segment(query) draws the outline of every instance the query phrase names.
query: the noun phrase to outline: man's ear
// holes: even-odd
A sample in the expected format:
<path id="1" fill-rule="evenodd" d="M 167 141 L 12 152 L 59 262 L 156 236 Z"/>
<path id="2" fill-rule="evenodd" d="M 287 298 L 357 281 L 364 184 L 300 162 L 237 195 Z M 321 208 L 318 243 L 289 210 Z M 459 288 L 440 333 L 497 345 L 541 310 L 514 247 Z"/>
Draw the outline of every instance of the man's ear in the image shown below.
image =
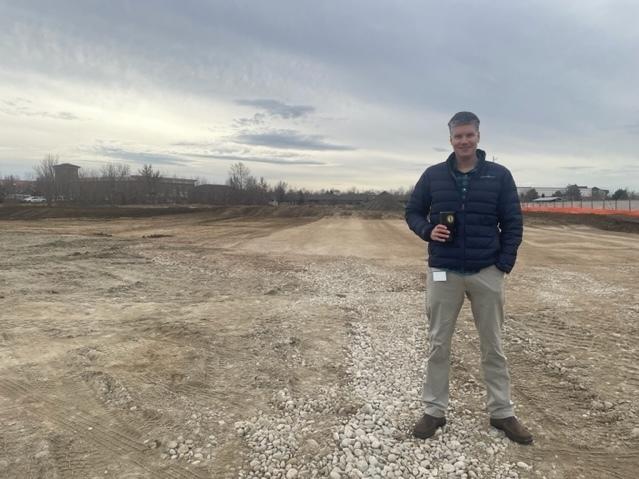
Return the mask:
<path id="1" fill-rule="evenodd" d="M 478 130 L 477 135 L 477 139 L 478 137 L 477 142 L 478 144 L 480 140 L 480 133 Z"/>

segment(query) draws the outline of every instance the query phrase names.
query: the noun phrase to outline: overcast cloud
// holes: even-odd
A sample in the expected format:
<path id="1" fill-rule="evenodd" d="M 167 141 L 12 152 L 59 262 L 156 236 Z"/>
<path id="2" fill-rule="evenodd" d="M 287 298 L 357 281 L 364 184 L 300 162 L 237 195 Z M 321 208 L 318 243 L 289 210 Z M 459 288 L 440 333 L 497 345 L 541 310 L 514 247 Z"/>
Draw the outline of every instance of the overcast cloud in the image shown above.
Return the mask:
<path id="1" fill-rule="evenodd" d="M 234 142 L 247 145 L 267 146 L 273 148 L 300 150 L 329 151 L 329 150 L 338 151 L 352 150 L 356 148 L 348 146 L 327 143 L 323 137 L 319 135 L 303 135 L 296 131 L 288 130 L 280 130 L 275 131 L 256 133 L 241 133 L 235 136 L 233 140 Z"/>
<path id="2" fill-rule="evenodd" d="M 384 2 L 375 0 L 304 2 L 294 0 L 262 2 L 185 0 L 144 2 L 87 0 L 21 1 L 0 0 L 0 128 L 3 133 L 0 151 L 0 175 L 25 173 L 48 152 L 81 166 L 119 160 L 134 167 L 144 162 L 156 163 L 165 173 L 224 181 L 231 160 L 249 161 L 252 172 L 270 181 L 285 180 L 298 186 L 388 188 L 412 185 L 426 166 L 443 160 L 449 151 L 446 123 L 455 111 L 472 110 L 481 117 L 482 149 L 512 170 L 521 186 L 563 186 L 570 183 L 614 189 L 623 186 L 639 191 L 638 158 L 635 142 L 639 129 L 639 30 L 635 26 L 639 5 L 633 1 L 473 1 L 439 2 L 419 0 Z"/>

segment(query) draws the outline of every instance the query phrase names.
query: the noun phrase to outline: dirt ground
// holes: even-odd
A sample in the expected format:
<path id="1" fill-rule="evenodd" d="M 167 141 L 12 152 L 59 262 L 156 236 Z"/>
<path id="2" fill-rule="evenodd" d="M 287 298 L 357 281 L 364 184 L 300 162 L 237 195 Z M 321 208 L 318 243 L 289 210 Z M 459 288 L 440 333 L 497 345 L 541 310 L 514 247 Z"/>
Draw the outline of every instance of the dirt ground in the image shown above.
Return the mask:
<path id="1" fill-rule="evenodd" d="M 324 449 L 332 447 L 331 428 L 357 406 L 350 391 L 349 343 L 354 325 L 368 321 L 373 329 L 386 327 L 384 311 L 400 302 L 408 305 L 416 328 L 426 329 L 423 310 L 425 283 L 424 245 L 398 217 L 373 219 L 343 212 L 333 215 L 314 212 L 261 215 L 214 210 L 136 218 L 0 218 L 0 478 L 235 478 L 246 465 L 248 448 L 233 424 L 278 409 L 278 392 L 285 389 L 299 395 L 316 395 L 329 388 L 339 391 L 329 412 L 317 412 L 313 430 L 304 431 Z M 636 478 L 639 461 L 639 235 L 627 232 L 604 231 L 583 225 L 529 217 L 517 266 L 507 280 L 506 352 L 509 360 L 518 415 L 529 425 L 537 439 L 532 447 L 511 445 L 507 459 L 533 465 L 532 471 L 519 477 L 578 478 Z M 480 377 L 477 339 L 467 306 L 463 307 L 454 344 L 453 392 Z M 172 461 L 167 455 L 167 445 L 181 436 L 197 456 Z M 485 416 L 480 396 L 457 397 L 463 406 Z M 339 302 L 343 297 L 367 306 L 365 316 Z M 425 360 L 416 350 L 415 362 Z"/>

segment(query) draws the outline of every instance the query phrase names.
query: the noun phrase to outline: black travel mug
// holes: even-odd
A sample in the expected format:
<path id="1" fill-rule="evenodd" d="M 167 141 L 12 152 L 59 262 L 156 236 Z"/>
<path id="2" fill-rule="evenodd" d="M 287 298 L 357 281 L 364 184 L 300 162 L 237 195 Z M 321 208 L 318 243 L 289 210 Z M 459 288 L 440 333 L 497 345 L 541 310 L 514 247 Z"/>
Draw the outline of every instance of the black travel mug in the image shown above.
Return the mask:
<path id="1" fill-rule="evenodd" d="M 447 227 L 449 231 L 450 235 L 446 241 L 447 242 L 453 242 L 453 236 L 455 228 L 456 219 L 454 211 L 441 211 L 440 214 L 440 223 Z"/>

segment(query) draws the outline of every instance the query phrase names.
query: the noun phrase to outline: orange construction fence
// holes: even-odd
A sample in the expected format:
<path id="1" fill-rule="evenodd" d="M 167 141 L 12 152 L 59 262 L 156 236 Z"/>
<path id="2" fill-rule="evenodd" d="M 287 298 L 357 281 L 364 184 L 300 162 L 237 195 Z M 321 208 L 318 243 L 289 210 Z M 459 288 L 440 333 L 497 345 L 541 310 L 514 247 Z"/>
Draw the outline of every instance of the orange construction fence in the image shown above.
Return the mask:
<path id="1" fill-rule="evenodd" d="M 573 207 L 558 207 L 522 205 L 522 211 L 558 213 L 577 214 L 585 214 L 608 215 L 618 215 L 639 217 L 639 210 L 604 209 L 599 208 Z"/>

